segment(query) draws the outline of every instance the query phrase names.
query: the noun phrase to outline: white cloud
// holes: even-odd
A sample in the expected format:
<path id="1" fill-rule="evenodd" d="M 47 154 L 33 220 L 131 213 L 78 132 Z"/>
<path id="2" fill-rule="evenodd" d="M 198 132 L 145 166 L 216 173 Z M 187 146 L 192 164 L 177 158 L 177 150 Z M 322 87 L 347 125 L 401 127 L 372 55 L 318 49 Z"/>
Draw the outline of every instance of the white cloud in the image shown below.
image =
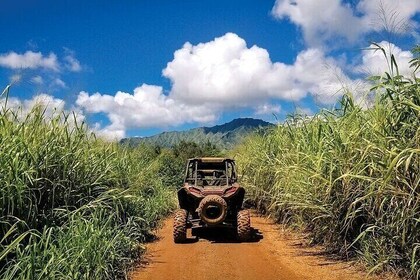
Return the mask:
<path id="1" fill-rule="evenodd" d="M 263 104 L 270 98 L 297 101 L 304 97 L 309 93 L 315 94 L 321 98 L 323 103 L 330 103 L 335 101 L 337 93 L 342 89 L 341 83 L 337 81 L 337 76 L 344 76 L 337 63 L 334 59 L 326 57 L 320 49 L 309 49 L 299 53 L 294 64 L 289 65 L 279 62 L 272 62 L 267 51 L 255 45 L 248 48 L 245 41 L 237 35 L 232 33 L 228 33 L 207 43 L 201 43 L 195 46 L 187 42 L 181 49 L 176 51 L 172 60 L 163 71 L 163 75 L 171 80 L 172 84 L 171 95 L 174 99 L 190 104 L 217 104 L 224 107 L 257 106 Z"/>
<path id="2" fill-rule="evenodd" d="M 221 96 L 230 97 L 230 102 L 234 102 L 240 89 L 234 88 L 236 85 L 228 85 L 232 79 L 232 69 L 227 68 L 226 61 L 230 62 L 240 56 L 240 52 L 244 49 L 244 41 L 239 38 L 234 34 L 227 34 L 227 37 L 218 38 L 211 42 L 194 46 L 189 43 L 184 44 L 183 48 L 175 52 L 173 61 L 169 63 L 163 71 L 163 75 L 171 80 L 173 84 L 172 89 L 173 95 L 180 99 L 183 99 L 191 103 L 214 102 L 219 100 Z"/>
<path id="3" fill-rule="evenodd" d="M 38 76 L 35 76 L 31 78 L 31 82 L 32 82 L 39 85 L 43 84 L 44 82 L 43 78 L 41 76 L 37 75 Z"/>
<path id="4" fill-rule="evenodd" d="M 363 19 L 366 25 L 369 25 L 370 30 L 379 31 L 385 30 L 394 33 L 410 33 L 414 29 L 418 27 L 418 24 L 412 19 L 415 14 L 420 12 L 420 1 L 416 0 L 361 0 L 357 6 L 357 10 L 364 14 Z"/>
<path id="5" fill-rule="evenodd" d="M 51 86 L 56 87 L 62 88 L 66 88 L 66 85 L 64 81 L 59 78 L 55 78 L 51 83 Z"/>
<path id="6" fill-rule="evenodd" d="M 71 54 L 64 56 L 65 65 L 68 70 L 72 72 L 80 72 L 82 69 L 80 62 Z"/>
<path id="7" fill-rule="evenodd" d="M 64 48 L 64 56 L 59 58 L 52 52 L 46 55 L 40 52 L 27 51 L 20 54 L 13 51 L 6 53 L 0 54 L 0 67 L 12 69 L 13 74 L 10 79 L 10 83 L 15 84 L 22 81 L 25 82 L 29 82 L 38 85 L 39 88 L 44 91 L 51 91 L 68 88 L 62 76 L 70 72 L 80 72 L 82 69 L 80 62 L 76 59 L 74 51 Z"/>
<path id="8" fill-rule="evenodd" d="M 80 92 L 77 99 L 76 104 L 89 113 L 105 113 L 109 119 L 111 124 L 103 128 L 96 127 L 96 131 L 108 138 L 115 138 L 119 139 L 124 137 L 126 129 L 132 128 L 160 127 L 177 125 L 189 122 L 193 122 L 206 123 L 214 121 L 218 114 L 210 108 L 201 105 L 189 106 L 181 102 L 175 100 L 171 97 L 163 94 L 162 87 L 144 84 L 136 88 L 132 94 L 119 91 L 114 96 L 105 94 L 96 93 L 91 95 L 86 92 Z"/>
<path id="9" fill-rule="evenodd" d="M 295 100 L 303 96 L 305 92 L 295 92 L 292 86 L 287 84 L 289 66 L 279 63 L 273 65 L 266 50 L 257 46 L 247 47 L 245 41 L 237 35 L 232 33 L 228 33 L 207 43 L 201 43 L 195 46 L 188 43 L 174 53 L 174 58 L 163 71 L 163 75 L 172 81 L 171 95 L 175 98 L 191 104 L 214 103 L 224 102 L 225 106 L 246 106 L 270 95 L 280 96 L 286 99 Z M 278 74 L 287 74 L 284 77 Z"/>
<path id="10" fill-rule="evenodd" d="M 351 41 L 355 41 L 358 37 L 360 32 L 364 32 L 366 27 L 363 25 L 363 21 L 359 18 L 354 16 L 352 8 L 348 5 L 342 4 L 340 0 L 319 0 L 315 1 L 311 0 L 277 0 L 273 8 L 272 12 L 274 16 L 280 19 L 288 18 L 291 21 L 302 28 L 305 41 L 312 45 L 318 45 L 325 40 L 335 35 L 344 37 Z"/>
<path id="11" fill-rule="evenodd" d="M 110 125 L 104 128 L 101 127 L 99 123 L 96 123 L 93 127 L 92 131 L 96 134 L 95 135 L 106 140 L 111 141 L 118 141 L 126 136 L 126 132 L 124 127 L 120 128 L 119 129 L 117 125 Z"/>
<path id="12" fill-rule="evenodd" d="M 255 115 L 263 116 L 264 115 L 276 114 L 280 112 L 281 108 L 281 106 L 280 105 L 276 105 L 267 103 L 265 104 L 259 105 L 255 110 Z"/>
<path id="13" fill-rule="evenodd" d="M 356 41 L 364 34 L 374 31 L 380 32 L 384 30 L 395 33 L 411 33 L 410 30 L 416 27 L 416 23 L 411 18 L 420 11 L 420 1 L 416 0 L 362 0 L 355 6 L 339 0 L 276 0 L 272 13 L 278 19 L 288 19 L 295 24 L 299 26 L 302 30 L 305 41 L 312 46 L 317 46 L 322 45 L 329 40 L 335 40 L 342 37 L 352 44 Z"/>
<path id="14" fill-rule="evenodd" d="M 55 71 L 59 71 L 59 63 L 57 57 L 54 53 L 50 53 L 48 56 L 44 56 L 41 52 L 36 52 L 28 51 L 23 54 L 19 54 L 15 52 L 10 52 L 6 54 L 0 54 L 0 66 L 12 69 L 34 69 L 41 68 L 50 70 Z"/>

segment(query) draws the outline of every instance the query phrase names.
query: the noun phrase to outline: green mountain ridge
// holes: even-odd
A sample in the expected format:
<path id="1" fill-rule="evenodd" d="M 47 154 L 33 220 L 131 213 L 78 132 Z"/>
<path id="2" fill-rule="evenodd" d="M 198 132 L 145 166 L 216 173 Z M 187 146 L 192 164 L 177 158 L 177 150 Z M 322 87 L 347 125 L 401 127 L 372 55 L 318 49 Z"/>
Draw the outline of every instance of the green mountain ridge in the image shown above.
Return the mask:
<path id="1" fill-rule="evenodd" d="M 210 127 L 199 127 L 184 131 L 172 131 L 159 133 L 159 134 L 147 137 L 137 137 L 125 138 L 121 140 L 121 144 L 127 144 L 130 146 L 135 146 L 144 143 L 158 145 L 164 147 L 170 147 L 179 143 L 182 141 L 199 143 L 205 143 L 209 142 L 223 149 L 228 149 L 239 143 L 243 138 L 253 132 L 273 126 L 273 124 L 259 119 L 247 118 L 238 118 L 224 124 Z"/>

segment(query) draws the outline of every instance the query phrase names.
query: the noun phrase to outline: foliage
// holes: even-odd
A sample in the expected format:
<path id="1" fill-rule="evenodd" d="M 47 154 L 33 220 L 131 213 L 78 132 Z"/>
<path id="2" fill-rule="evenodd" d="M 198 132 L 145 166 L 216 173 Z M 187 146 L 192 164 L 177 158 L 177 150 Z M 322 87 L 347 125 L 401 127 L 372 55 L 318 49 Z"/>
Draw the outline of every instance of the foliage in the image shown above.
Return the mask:
<path id="1" fill-rule="evenodd" d="M 374 272 L 392 268 L 414 278 L 420 278 L 420 202 L 419 198 L 420 168 L 420 80 L 416 77 L 402 77 L 398 71 L 398 66 L 392 56 L 388 56 L 392 70 L 383 76 L 371 78 L 376 84 L 373 90 L 378 97 L 369 109 L 359 108 L 350 93 L 343 97 L 340 108 L 332 111 L 324 111 L 310 119 L 294 116 L 265 135 L 252 135 L 235 152 L 245 185 L 259 209 L 268 213 L 279 221 L 292 226 L 306 229 L 313 242 L 324 244 L 328 251 L 347 257 L 357 256 L 366 262 Z M 419 65 L 418 56 L 412 62 L 413 68 Z"/>
<path id="2" fill-rule="evenodd" d="M 140 242 L 144 242 L 152 238 L 152 231 L 160 218 L 171 210 L 174 205 L 173 194 L 151 170 L 158 169 L 159 162 L 155 149 L 143 145 L 131 150 L 114 143 L 105 143 L 89 133 L 83 124 L 77 124 L 75 115 L 64 115 L 57 112 L 50 113 L 46 108 L 38 107 L 29 113 L 7 109 L 6 105 L 8 93 L 7 87 L 0 117 L 0 209 L 0 279 L 107 279 L 124 278 L 132 262 L 138 257 L 141 250 Z"/>

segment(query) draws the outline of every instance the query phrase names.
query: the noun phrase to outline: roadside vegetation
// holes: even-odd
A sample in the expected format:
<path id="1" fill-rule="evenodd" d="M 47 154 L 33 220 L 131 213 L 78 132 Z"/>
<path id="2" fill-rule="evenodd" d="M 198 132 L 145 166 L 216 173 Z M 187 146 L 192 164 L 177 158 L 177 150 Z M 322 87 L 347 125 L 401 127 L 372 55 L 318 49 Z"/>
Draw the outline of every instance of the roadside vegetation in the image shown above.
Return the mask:
<path id="1" fill-rule="evenodd" d="M 378 46 L 377 51 L 384 51 L 391 69 L 381 77 L 372 77 L 376 99 L 369 108 L 363 109 L 356 104 L 351 92 L 346 93 L 337 109 L 325 110 L 310 118 L 296 115 L 265 134 L 250 136 L 234 153 L 243 176 L 242 182 L 246 187 L 249 195 L 259 210 L 270 215 L 278 221 L 294 228 L 306 230 L 313 243 L 325 245 L 328 252 L 351 258 L 356 256 L 370 267 L 372 271 L 392 270 L 415 279 L 420 278 L 420 106 L 420 79 L 415 77 L 404 77 L 399 74 L 397 61 Z M 413 72 L 420 67 L 420 46 L 414 49 L 415 58 L 412 62 Z"/>
<path id="2" fill-rule="evenodd" d="M 49 115 L 44 108 L 38 107 L 28 114 L 20 111 L 8 109 L 4 103 L 0 116 L 0 279 L 108 279 L 125 278 L 130 267 L 144 249 L 140 244 L 153 238 L 152 230 L 161 218 L 174 208 L 173 189 L 167 187 L 158 175 L 163 163 L 160 155 L 154 147 L 142 146 L 132 149 L 122 147 L 115 143 L 107 143 L 95 138 L 84 125 L 75 123 L 75 116 L 56 113 Z M 7 100 L 8 87 L 4 93 Z"/>

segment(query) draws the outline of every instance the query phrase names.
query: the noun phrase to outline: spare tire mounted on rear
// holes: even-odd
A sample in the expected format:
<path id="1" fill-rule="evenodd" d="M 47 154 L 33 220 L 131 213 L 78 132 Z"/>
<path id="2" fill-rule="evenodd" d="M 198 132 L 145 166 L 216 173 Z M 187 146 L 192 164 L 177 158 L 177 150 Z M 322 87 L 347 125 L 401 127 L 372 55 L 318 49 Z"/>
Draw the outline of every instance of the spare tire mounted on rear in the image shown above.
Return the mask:
<path id="1" fill-rule="evenodd" d="M 202 199 L 197 210 L 199 214 L 202 221 L 209 225 L 215 225 L 219 224 L 225 220 L 227 213 L 227 204 L 225 200 L 221 197 L 217 195 L 209 195 Z"/>

